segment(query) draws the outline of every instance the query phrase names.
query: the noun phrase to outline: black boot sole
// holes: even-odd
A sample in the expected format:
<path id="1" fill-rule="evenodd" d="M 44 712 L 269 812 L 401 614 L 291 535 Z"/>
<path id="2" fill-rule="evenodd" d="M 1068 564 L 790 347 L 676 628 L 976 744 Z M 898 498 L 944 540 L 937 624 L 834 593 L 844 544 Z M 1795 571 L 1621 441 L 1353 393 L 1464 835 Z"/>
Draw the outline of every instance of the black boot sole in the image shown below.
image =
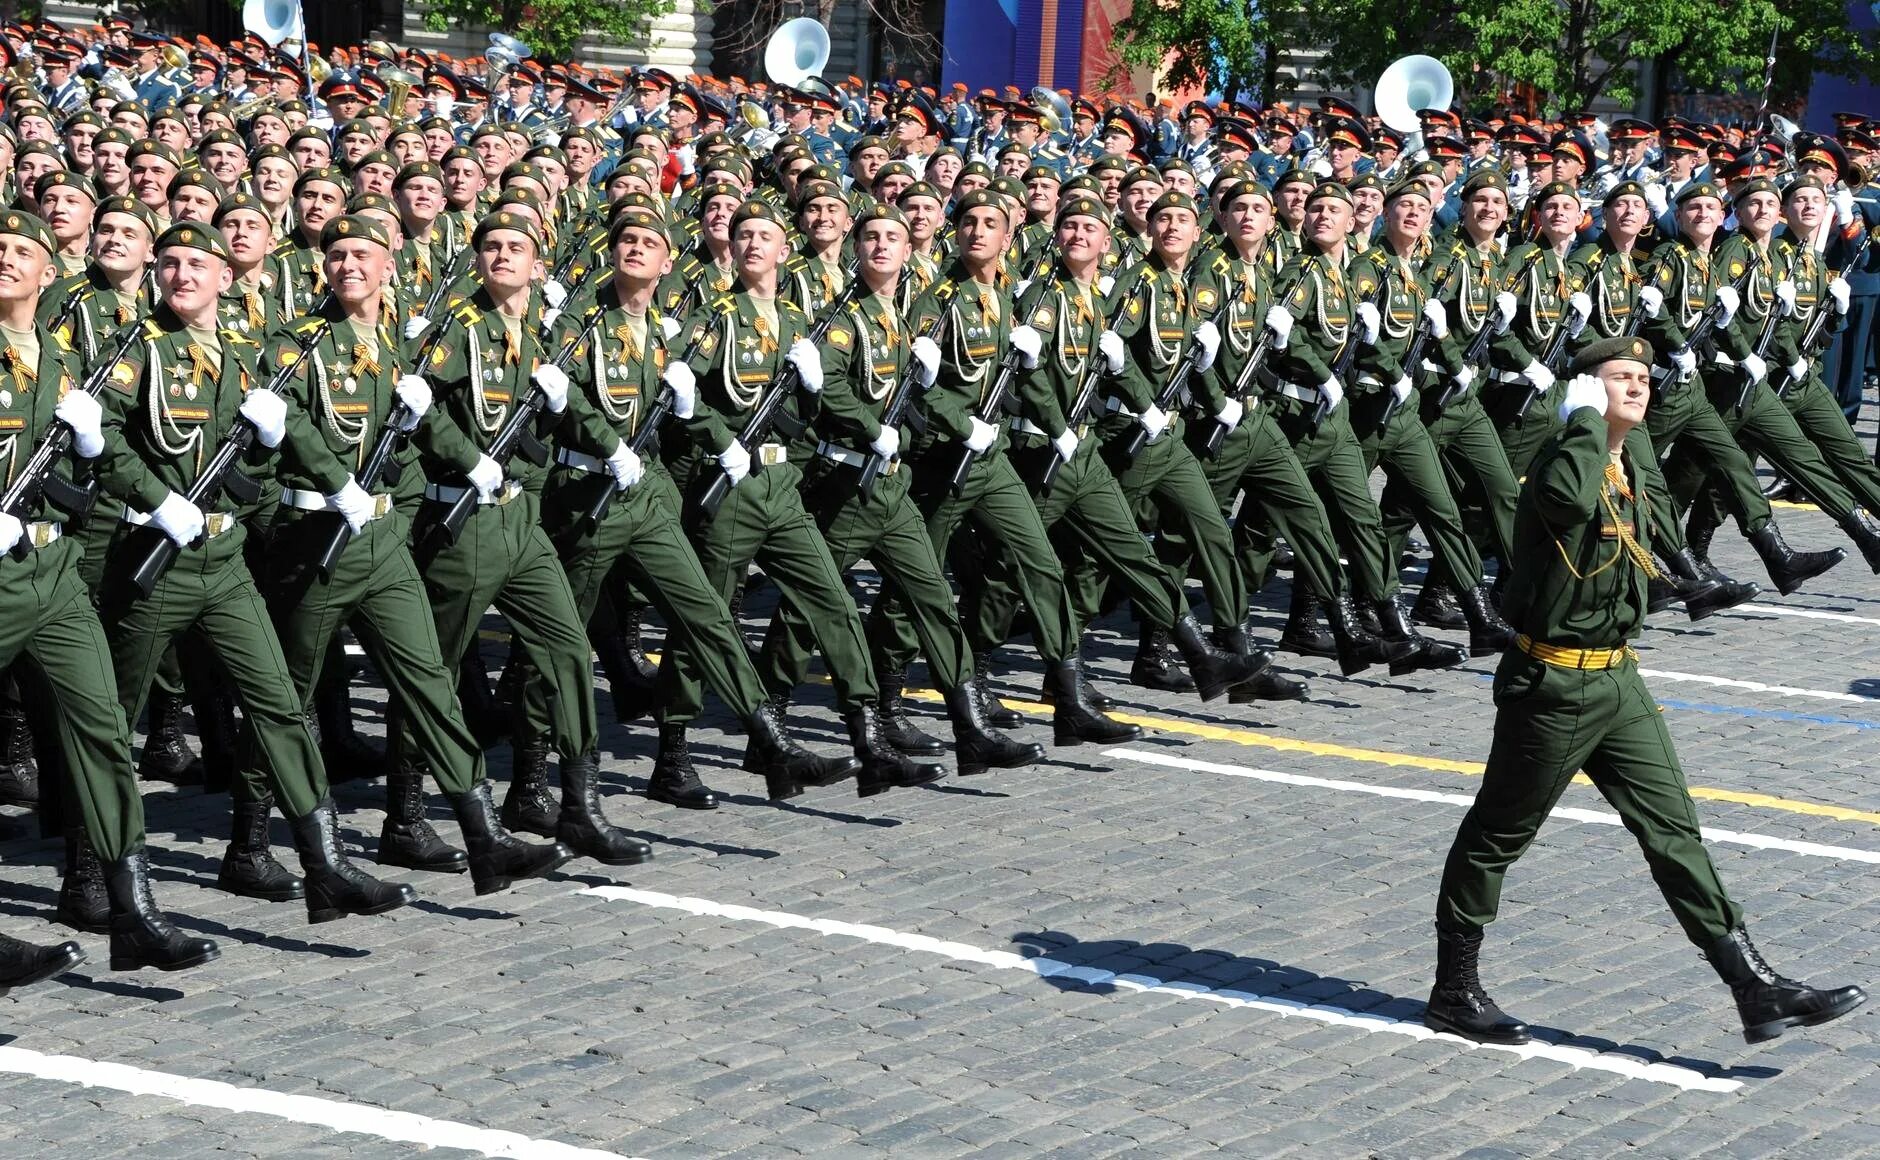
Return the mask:
<path id="1" fill-rule="evenodd" d="M 455 859 L 428 862 L 394 853 L 382 848 L 375 861 L 381 866 L 404 869 L 421 872 L 456 874 L 465 873 L 468 869 L 468 858 L 460 852 Z"/>
<path id="2" fill-rule="evenodd" d="M 1129 675 L 1130 684 L 1155 691 L 1177 693 L 1187 693 L 1194 689 L 1194 682 L 1185 674 L 1173 671 L 1139 668 L 1133 667 Z"/>
<path id="3" fill-rule="evenodd" d="M 1391 662 L 1388 671 L 1394 676 L 1404 676 L 1417 671 L 1436 671 L 1449 668 L 1459 667 L 1471 658 L 1468 650 L 1457 647 L 1456 650 L 1461 656 L 1440 663 L 1429 659 L 1432 651 L 1428 648 L 1419 649 L 1408 656 Z"/>
<path id="4" fill-rule="evenodd" d="M 1278 649 L 1297 655 L 1330 659 L 1336 659 L 1338 655 L 1335 640 L 1329 632 L 1309 639 L 1285 635 L 1278 640 Z"/>
<path id="5" fill-rule="evenodd" d="M 1054 726 L 1054 745 L 1060 747 L 1070 747 L 1086 744 L 1110 745 L 1127 743 L 1140 740 L 1144 733 L 1141 727 L 1124 723 L 1117 723 L 1117 733 L 1112 736 L 1088 736 L 1078 732 L 1074 726 Z"/>
<path id="6" fill-rule="evenodd" d="M 167 961 L 149 961 L 139 957 L 111 955 L 109 962 L 110 969 L 115 972 L 134 972 L 148 967 L 167 972 L 185 970 L 202 965 L 220 957 L 219 948 L 212 947 L 206 951 L 184 959 Z"/>
<path id="7" fill-rule="evenodd" d="M 1809 581 L 1820 576 L 1846 560 L 1846 550 L 1838 547 L 1826 551 L 1824 554 L 1835 558 L 1821 566 L 1797 571 L 1779 576 L 1770 570 L 1770 577 L 1782 595 L 1790 595 L 1798 591 Z"/>
<path id="8" fill-rule="evenodd" d="M 1692 622 L 1700 621 L 1718 613 L 1751 602 L 1762 591 L 1752 583 L 1740 584 L 1738 591 L 1732 592 L 1728 586 L 1719 585 L 1715 592 L 1686 598 L 1684 604 L 1687 615 Z"/>
<path id="9" fill-rule="evenodd" d="M 1511 1035 L 1495 1035 L 1485 1031 L 1471 1029 L 1427 1007 L 1422 1017 L 1423 1024 L 1433 1030 L 1450 1033 L 1475 1042 L 1509 1045 L 1521 1045 L 1531 1041 L 1531 1034 L 1522 1032 Z"/>
<path id="10" fill-rule="evenodd" d="M 565 852 L 526 873 L 514 871 L 477 878 L 473 870 L 474 894 L 481 896 L 506 891 L 517 881 L 543 877 L 564 865 L 577 855 L 563 848 Z"/>
<path id="11" fill-rule="evenodd" d="M 308 920 L 310 925 L 332 922 L 349 915 L 370 916 L 387 913 L 415 902 L 417 895 L 406 885 L 395 898 L 364 908 L 326 907 L 308 909 Z"/>
<path id="12" fill-rule="evenodd" d="M 6 995 L 15 989 L 32 985 L 52 978 L 85 962 L 87 956 L 75 945 L 66 947 L 63 955 L 21 976 L 0 983 L 0 996 Z"/>
<path id="13" fill-rule="evenodd" d="M 694 791 L 675 791 L 656 786 L 649 786 L 645 794 L 649 800 L 683 809 L 698 810 L 716 810 L 720 804 L 712 791 L 703 789 Z"/>
<path id="14" fill-rule="evenodd" d="M 585 858 L 603 865 L 614 866 L 629 866 L 640 865 L 653 860 L 654 854 L 650 846 L 641 851 L 615 855 L 596 853 L 581 847 L 564 835 L 558 840 L 570 848 L 574 856 Z"/>
<path id="15" fill-rule="evenodd" d="M 297 880 L 294 887 L 262 890 L 217 876 L 217 888 L 232 895 L 272 902 L 282 902 L 299 900 L 305 897 L 304 881 Z M 108 927 L 102 931 L 95 931 L 92 933 L 108 933 Z"/>
<path id="16" fill-rule="evenodd" d="M 1752 1045 L 1774 1040 L 1790 1027 L 1811 1027 L 1826 1023 L 1851 1012 L 1864 1004 L 1867 997 L 1864 993 L 1851 996 L 1821 1011 L 1803 1015 L 1792 1016 L 1754 1025 L 1746 1025 L 1743 1032 L 1745 1041 Z"/>
<path id="17" fill-rule="evenodd" d="M 1024 744 L 1019 751 L 1004 759 L 998 760 L 960 757 L 956 763 L 958 776 L 974 776 L 984 774 L 993 769 L 1013 769 L 1022 768 L 1041 762 L 1044 758 L 1044 748 L 1035 744 Z"/>

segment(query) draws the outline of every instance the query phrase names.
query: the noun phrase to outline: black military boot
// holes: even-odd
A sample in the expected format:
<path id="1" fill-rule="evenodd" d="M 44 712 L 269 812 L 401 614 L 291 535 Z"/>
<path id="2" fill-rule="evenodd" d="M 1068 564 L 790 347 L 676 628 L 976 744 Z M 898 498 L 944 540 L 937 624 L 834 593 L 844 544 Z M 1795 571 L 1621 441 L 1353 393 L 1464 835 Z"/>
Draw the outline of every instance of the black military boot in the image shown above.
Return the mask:
<path id="1" fill-rule="evenodd" d="M 0 997 L 14 989 L 57 976 L 85 961 L 85 955 L 77 943 L 68 940 L 49 947 L 39 946 L 0 934 Z"/>
<path id="2" fill-rule="evenodd" d="M 31 808 L 39 805 L 40 795 L 38 771 L 31 733 L 24 708 L 17 703 L 7 703 L 0 711 L 0 803 Z"/>
<path id="3" fill-rule="evenodd" d="M 1023 726 L 1024 720 L 1022 714 L 1006 708 L 990 688 L 991 653 L 975 653 L 974 658 L 975 675 L 972 682 L 974 693 L 980 704 L 985 719 L 990 727 L 1009 730 Z"/>
<path id="4" fill-rule="evenodd" d="M 147 853 L 140 848 L 106 867 L 106 883 L 110 913 L 110 968 L 114 971 L 133 971 L 150 966 L 167 972 L 195 967 L 219 957 L 219 949 L 212 940 L 188 937 L 171 925 L 154 902 L 149 882 Z"/>
<path id="5" fill-rule="evenodd" d="M 1863 511 L 1857 509 L 1838 522 L 1840 527 L 1855 543 L 1867 564 L 1876 574 L 1880 574 L 1880 529 L 1876 529 L 1870 517 Z"/>
<path id="6" fill-rule="evenodd" d="M 305 897 L 304 881 L 278 862 L 272 853 L 269 835 L 270 818 L 273 802 L 271 795 L 257 801 L 245 801 L 245 795 L 237 793 L 232 800 L 233 820 L 231 839 L 218 875 L 217 885 L 228 893 L 271 901 L 286 901 Z"/>
<path id="7" fill-rule="evenodd" d="M 423 798 L 424 773 L 410 764 L 401 764 L 401 768 L 388 777 L 386 815 L 381 834 L 378 860 L 381 865 L 444 873 L 461 873 L 468 867 L 465 853 L 443 841 L 425 817 Z"/>
<path id="8" fill-rule="evenodd" d="M 1418 647 L 1414 641 L 1392 640 L 1372 632 L 1362 625 L 1352 595 L 1345 593 L 1323 603 L 1341 674 L 1348 676 L 1356 675 L 1376 663 L 1390 663 L 1393 667 L 1416 652 Z"/>
<path id="9" fill-rule="evenodd" d="M 1043 746 L 1014 739 L 990 729 L 969 687 L 962 685 L 945 693 L 945 703 L 952 723 L 959 776 L 982 774 L 993 768 L 1007 769 L 1024 767 L 1044 760 Z"/>
<path id="10" fill-rule="evenodd" d="M 1383 640 L 1392 644 L 1411 643 L 1416 647 L 1410 652 L 1389 662 L 1389 671 L 1394 676 L 1401 676 L 1417 670 L 1446 668 L 1461 664 L 1469 659 L 1468 649 L 1422 636 L 1412 625 L 1397 596 L 1374 602 L 1383 632 Z"/>
<path id="11" fill-rule="evenodd" d="M 1688 545 L 1683 549 L 1660 557 L 1660 577 L 1648 584 L 1648 612 L 1661 601 L 1669 603 L 1682 602 L 1689 618 L 1694 622 L 1754 599 L 1762 590 L 1753 583 L 1735 581 L 1698 556 Z"/>
<path id="12" fill-rule="evenodd" d="M 1460 629 L 1468 627 L 1467 617 L 1460 605 L 1457 591 L 1449 584 L 1437 581 L 1428 581 L 1424 585 L 1410 615 L 1415 622 L 1425 625 L 1450 629 Z"/>
<path id="13" fill-rule="evenodd" d="M 1483 936 L 1481 932 L 1467 933 L 1445 929 L 1439 924 L 1437 928 L 1437 966 L 1435 983 L 1423 1016 L 1423 1023 L 1434 1030 L 1448 1032 L 1481 1042 L 1515 1045 L 1526 1043 L 1531 1039 L 1528 1026 L 1504 1013 L 1487 994 L 1479 981 L 1478 962 Z"/>
<path id="14" fill-rule="evenodd" d="M 1499 654 L 1513 642 L 1515 634 L 1490 601 L 1486 585 L 1480 584 L 1458 592 L 1458 601 L 1468 623 L 1470 636 L 1468 650 L 1471 655 L 1490 656 Z"/>
<path id="15" fill-rule="evenodd" d="M 1082 643 L 1080 639 L 1074 651 L 1077 661 L 1077 674 L 1080 695 L 1087 704 L 1102 713 L 1113 712 L 1118 706 L 1118 702 L 1097 690 L 1090 678 L 1082 656 Z M 1048 670 L 1041 687 L 1039 702 L 1049 706 L 1055 706 L 1056 691 Z"/>
<path id="16" fill-rule="evenodd" d="M 769 800 L 777 801 L 799 796 L 803 788 L 828 786 L 858 775 L 862 768 L 862 762 L 850 756 L 826 757 L 814 753 L 794 741 L 784 728 L 782 709 L 776 701 L 766 701 L 745 720 L 748 742 L 744 765 L 745 770 L 765 775 Z"/>
<path id="17" fill-rule="evenodd" d="M 315 688 L 314 700 L 322 759 L 327 770 L 329 784 L 342 784 L 353 781 L 370 780 L 389 773 L 386 750 L 367 741 L 356 732 L 349 696 L 347 674 L 342 670 L 324 675 Z"/>
<path id="18" fill-rule="evenodd" d="M 562 792 L 556 837 L 572 851 L 607 865 L 623 866 L 644 863 L 654 856 L 649 844 L 612 824 L 604 815 L 598 793 L 598 756 L 591 752 L 576 758 L 563 757 L 559 763 Z"/>
<path id="19" fill-rule="evenodd" d="M 1338 657 L 1337 644 L 1332 633 L 1322 630 L 1318 625 L 1317 612 L 1312 595 L 1303 583 L 1295 581 L 1292 587 L 1288 618 L 1279 641 L 1279 649 L 1301 655 L 1328 658 Z"/>
<path id="20" fill-rule="evenodd" d="M 508 829 L 550 838 L 557 836 L 558 808 L 547 782 L 548 743 L 546 737 L 539 737 L 516 745 L 513 751 L 511 779 L 501 811 L 501 820 Z"/>
<path id="21" fill-rule="evenodd" d="M 1814 1026 L 1836 1019 L 1863 1004 L 1868 996 L 1857 985 L 1824 990 L 1780 976 L 1768 965 L 1749 938 L 1746 928 L 1740 927 L 1714 942 L 1705 954 L 1724 983 L 1730 986 L 1743 1025 L 1745 1041 L 1754 1045 L 1780 1036 L 1786 1028 Z"/>
<path id="22" fill-rule="evenodd" d="M 305 876 L 305 892 L 309 921 L 312 925 L 336 920 L 347 914 L 374 915 L 402 907 L 415 900 L 416 894 L 409 885 L 381 881 L 365 873 L 349 860 L 339 843 L 336 812 L 330 797 L 322 797 L 308 815 L 290 820 L 294 841 Z"/>
<path id="23" fill-rule="evenodd" d="M 911 788 L 936 782 L 946 775 L 941 765 L 914 761 L 888 744 L 880 716 L 874 705 L 856 705 L 845 713 L 845 720 L 856 757 L 862 766 L 856 775 L 858 797 L 876 796 L 895 788 Z"/>
<path id="24" fill-rule="evenodd" d="M 1242 704 L 1265 701 L 1303 700 L 1309 695 L 1309 688 L 1305 682 L 1290 678 L 1268 666 L 1250 680 L 1233 687 L 1229 692 L 1229 704 Z M 1256 649 L 1253 643 L 1251 620 L 1232 626 L 1216 626 L 1212 631 L 1212 640 L 1217 647 L 1241 656 L 1252 656 Z"/>
<path id="25" fill-rule="evenodd" d="M 1783 596 L 1798 590 L 1809 580 L 1824 573 L 1846 559 L 1845 549 L 1838 547 L 1825 551 L 1797 552 L 1787 544 L 1775 520 L 1771 518 L 1760 530 L 1749 534 L 1748 540 L 1762 561 L 1769 576 Z"/>
<path id="26" fill-rule="evenodd" d="M 65 866 L 55 914 L 56 921 L 83 932 L 97 934 L 109 934 L 111 913 L 103 866 L 89 839 L 81 828 L 71 827 L 65 831 Z"/>
<path id="27" fill-rule="evenodd" d="M 906 666 L 896 667 L 884 663 L 875 668 L 879 693 L 878 707 L 882 718 L 884 735 L 889 744 L 901 752 L 913 756 L 941 756 L 947 751 L 947 746 L 940 740 L 921 731 L 907 714 L 902 698 L 905 687 Z"/>
<path id="28" fill-rule="evenodd" d="M 177 785 L 201 785 L 204 779 L 203 760 L 190 746 L 182 726 L 183 698 L 153 688 L 148 701 L 148 730 L 138 770 L 138 778 L 168 781 Z"/>
<path id="29" fill-rule="evenodd" d="M 1074 653 L 1060 662 L 1047 662 L 1045 680 L 1054 691 L 1052 701 L 1053 713 L 1054 745 L 1069 746 L 1085 743 L 1114 744 L 1137 740 L 1143 735 L 1140 727 L 1112 720 L 1083 691 L 1088 687 L 1081 674 L 1082 659 Z"/>
<path id="30" fill-rule="evenodd" d="M 467 861 L 477 896 L 506 890 L 514 880 L 539 877 L 553 871 L 573 857 L 572 851 L 560 842 L 538 843 L 523 842 L 507 831 L 497 817 L 489 782 L 485 779 L 477 782 L 468 792 L 446 795 L 458 820 L 468 851 Z"/>
<path id="31" fill-rule="evenodd" d="M 1234 686 L 1248 681 L 1271 664 L 1271 654 L 1259 649 L 1244 657 L 1215 648 L 1206 638 L 1193 614 L 1185 614 L 1170 628 L 1170 639 L 1183 657 L 1194 680 L 1197 694 L 1205 702 L 1218 698 Z"/>
<path id="32" fill-rule="evenodd" d="M 1170 652 L 1170 631 L 1145 620 L 1141 625 L 1138 648 L 1130 672 L 1130 682 L 1138 686 L 1161 691 L 1180 693 L 1191 692 L 1195 687 L 1194 681 L 1175 661 Z"/>
<path id="33" fill-rule="evenodd" d="M 656 705 L 655 686 L 658 669 L 645 652 L 641 641 L 642 623 L 645 606 L 636 604 L 616 607 L 616 626 L 613 632 L 590 633 L 590 639 L 608 682 L 617 722 L 624 724 L 651 713 Z"/>
<path id="34" fill-rule="evenodd" d="M 704 810 L 717 809 L 718 801 L 714 792 L 702 782 L 695 769 L 690 755 L 686 724 L 669 722 L 659 725 L 658 746 L 655 763 L 646 791 L 649 799 L 685 809 Z"/>

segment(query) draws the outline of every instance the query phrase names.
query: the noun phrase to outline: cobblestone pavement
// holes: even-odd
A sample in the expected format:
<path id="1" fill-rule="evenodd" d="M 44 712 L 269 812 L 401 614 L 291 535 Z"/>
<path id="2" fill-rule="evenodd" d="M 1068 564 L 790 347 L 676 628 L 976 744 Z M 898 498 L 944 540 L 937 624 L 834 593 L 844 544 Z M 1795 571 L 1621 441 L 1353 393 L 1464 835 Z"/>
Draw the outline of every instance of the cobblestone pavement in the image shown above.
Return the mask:
<path id="1" fill-rule="evenodd" d="M 654 740 L 646 724 L 604 731 L 610 810 L 657 841 L 655 862 L 620 872 L 576 861 L 565 875 L 478 899 L 466 879 L 397 872 L 423 899 L 394 915 L 309 928 L 298 905 L 235 900 L 210 886 L 226 831 L 226 799 L 153 787 L 149 800 L 159 899 L 185 927 L 222 940 L 221 960 L 181 975 L 109 973 L 102 939 L 81 937 L 92 962 L 9 998 L 0 1065 L 0 1155 L 377 1157 L 487 1154 L 521 1156 L 1044 1156 L 1854 1156 L 1880 1153 L 1880 1040 L 1871 1011 L 1755 1049 L 1743 1045 L 1727 993 L 1672 924 L 1633 844 L 1592 789 L 1579 785 L 1514 875 L 1484 956 L 1484 977 L 1504 1007 L 1536 1024 L 1540 1041 L 1525 1051 L 1473 1048 L 1416 1024 L 1433 958 L 1430 918 L 1439 867 L 1488 744 L 1487 659 L 1453 672 L 1346 680 L 1314 661 L 1309 703 L 1228 707 L 1146 692 L 1125 683 L 1134 638 L 1116 617 L 1092 638 L 1094 668 L 1151 733 L 1128 747 L 1051 749 L 1049 765 L 860 801 L 839 787 L 774 806 L 736 765 L 742 742 L 710 722 L 694 749 L 727 804 L 713 814 L 674 811 L 641 798 Z M 1855 558 L 1804 591 L 1692 625 L 1676 614 L 1656 619 L 1640 645 L 1682 752 L 1721 871 L 1777 968 L 1819 982 L 1880 984 L 1880 783 L 1870 766 L 1880 727 L 1880 583 Z M 59 851 L 20 817 L 6 820 L 0 909 L 8 933 L 49 940 Z M 375 849 L 383 792 L 357 782 L 338 788 L 348 845 Z M 819 748 L 840 747 L 843 733 L 821 685 L 794 714 Z M 1036 659 L 1021 646 L 999 656 L 1000 688 L 1016 703 L 1036 696 Z M 1816 548 L 1840 539 L 1818 512 L 1784 510 L 1790 542 Z M 1724 534 L 1716 557 L 1736 576 L 1759 575 L 1744 543 Z M 1027 735 L 1048 742 L 1047 718 L 1033 705 Z M 1284 586 L 1264 618 L 1277 634 Z"/>

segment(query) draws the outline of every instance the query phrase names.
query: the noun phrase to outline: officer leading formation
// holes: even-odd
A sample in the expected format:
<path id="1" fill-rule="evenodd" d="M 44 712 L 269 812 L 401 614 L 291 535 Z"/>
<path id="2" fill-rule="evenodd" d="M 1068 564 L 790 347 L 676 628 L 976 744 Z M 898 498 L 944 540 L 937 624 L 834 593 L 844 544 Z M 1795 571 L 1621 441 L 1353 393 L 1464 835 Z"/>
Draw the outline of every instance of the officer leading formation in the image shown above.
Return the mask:
<path id="1" fill-rule="evenodd" d="M 151 888 L 140 778 L 231 792 L 222 890 L 305 905 L 312 923 L 395 910 L 417 895 L 345 854 L 331 783 L 385 778 L 379 867 L 461 874 L 483 895 L 580 858 L 625 867 L 653 855 L 603 804 L 595 657 L 616 723 L 650 719 L 658 740 L 646 797 L 683 810 L 721 806 L 689 744 L 708 690 L 732 710 L 747 740 L 742 765 L 775 801 L 850 783 L 864 796 L 1045 760 L 990 684 L 995 655 L 1029 636 L 1057 747 L 1137 738 L 1082 663 L 1091 622 L 1122 606 L 1140 627 L 1131 684 L 1231 704 L 1312 697 L 1279 654 L 1330 658 L 1344 678 L 1382 665 L 1393 678 L 1498 655 L 1488 770 L 1441 875 L 1431 1027 L 1497 1043 L 1529 1036 L 1484 990 L 1479 959 L 1502 880 L 1582 769 L 1631 827 L 1676 919 L 1732 991 L 1750 1042 L 1839 1017 L 1866 996 L 1786 980 L 1765 963 L 1706 853 L 1676 754 L 1629 645 L 1651 613 L 1703 619 L 1760 594 L 1709 558 L 1727 516 L 1785 595 L 1847 560 L 1846 546 L 1790 547 L 1753 464 L 1830 515 L 1868 568 L 1880 573 L 1880 474 L 1853 432 L 1880 293 L 1880 188 L 1870 182 L 1880 123 L 1843 113 L 1835 137 L 1682 121 L 1470 119 L 1429 108 L 1413 141 L 1328 98 L 1317 111 L 1200 103 L 1147 109 L 1065 95 L 800 81 L 796 86 L 535 64 L 502 36 L 479 61 L 373 44 L 300 59 L 261 43 L 178 42 L 115 18 L 94 29 L 7 25 L 15 67 L 0 124 L 0 442 L 7 463 L 0 503 L 0 801 L 36 807 L 67 839 L 58 921 L 108 937 L 112 969 L 189 969 L 220 952 L 168 923 Z M 816 752 L 792 735 L 793 697 L 820 653 L 849 736 L 845 752 Z M 383 749 L 352 728 L 348 633 L 390 693 Z M 85 953 L 0 938 L 0 988 L 53 977 Z M 946 736 L 929 734 L 904 697 L 920 657 L 943 698 Z M 1251 604 L 1290 569 L 1284 628 L 1263 640 Z M 492 607 L 511 640 L 493 687 L 477 639 Z M 759 642 L 744 637 L 746 596 L 759 579 L 777 598 Z M 1414 603 L 1400 582 L 1418 528 L 1432 560 Z M 460 849 L 426 820 L 432 780 L 458 820 Z M 862 608 L 844 575 L 866 558 L 883 582 Z M 498 803 L 483 754 L 508 742 L 512 773 Z M 272 814 L 287 819 L 299 873 L 274 856 Z M 650 617 L 666 628 L 657 664 L 641 642 Z"/>

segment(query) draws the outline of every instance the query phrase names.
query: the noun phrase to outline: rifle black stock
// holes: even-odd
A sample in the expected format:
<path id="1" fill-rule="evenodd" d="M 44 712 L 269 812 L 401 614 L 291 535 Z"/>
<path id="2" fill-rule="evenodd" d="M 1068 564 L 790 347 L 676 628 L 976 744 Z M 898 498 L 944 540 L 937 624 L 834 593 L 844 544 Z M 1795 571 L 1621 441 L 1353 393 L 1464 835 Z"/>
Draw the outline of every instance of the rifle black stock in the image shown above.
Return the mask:
<path id="1" fill-rule="evenodd" d="M 880 420 L 881 427 L 898 429 L 906 419 L 913 402 L 921 390 L 918 384 L 919 365 L 910 355 L 910 361 Z M 871 498 L 878 479 L 890 462 L 899 462 L 898 453 L 891 459 L 871 450 L 865 456 L 858 480 L 858 487 L 864 499 Z M 944 341 L 950 316 L 950 311 L 931 321 L 922 329 L 921 335 L 937 343 Z"/>
<path id="2" fill-rule="evenodd" d="M 978 416 L 982 422 L 997 426 L 1001 421 L 1012 384 L 1023 361 L 1023 354 L 1009 344 L 997 367 L 997 376 L 991 388 L 982 398 Z M 1046 247 L 1034 271 L 1028 291 L 1013 306 L 1013 328 L 1024 325 L 1044 288 L 1042 281 L 1055 263 L 1056 244 L 1054 239 Z M 981 453 L 962 444 L 959 459 L 949 480 L 952 494 L 962 494 L 971 470 Z"/>

